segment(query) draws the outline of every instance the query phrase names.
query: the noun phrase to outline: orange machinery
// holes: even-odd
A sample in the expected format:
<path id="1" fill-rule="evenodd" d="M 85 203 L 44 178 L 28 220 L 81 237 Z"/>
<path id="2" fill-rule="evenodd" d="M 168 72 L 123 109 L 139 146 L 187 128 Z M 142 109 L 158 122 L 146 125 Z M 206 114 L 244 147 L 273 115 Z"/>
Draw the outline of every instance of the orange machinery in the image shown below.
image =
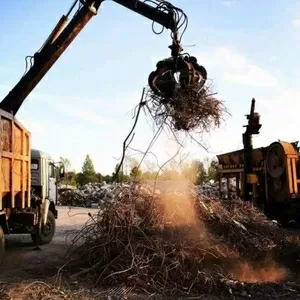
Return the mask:
<path id="1" fill-rule="evenodd" d="M 268 147 L 257 148 L 253 149 L 253 158 L 252 162 L 253 170 L 258 179 L 254 185 L 255 203 L 264 208 L 265 212 L 276 216 L 280 215 L 283 211 L 293 218 L 300 216 L 300 209 L 297 209 L 300 198 L 299 192 L 300 186 L 300 166 L 298 142 L 292 143 L 280 141 L 271 143 Z M 222 188 L 222 179 L 226 177 L 228 190 L 230 185 L 231 178 L 236 178 L 236 186 L 237 196 L 243 198 L 244 154 L 244 150 L 238 150 L 236 151 L 217 155 L 219 166 L 219 188 L 220 198 L 224 194 Z"/>

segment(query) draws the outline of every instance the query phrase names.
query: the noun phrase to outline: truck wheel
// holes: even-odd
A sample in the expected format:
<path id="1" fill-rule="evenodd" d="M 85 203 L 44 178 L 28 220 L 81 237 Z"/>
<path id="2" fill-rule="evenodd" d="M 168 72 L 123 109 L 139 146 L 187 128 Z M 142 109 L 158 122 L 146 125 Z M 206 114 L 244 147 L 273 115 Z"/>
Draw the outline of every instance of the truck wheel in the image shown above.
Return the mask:
<path id="1" fill-rule="evenodd" d="M 0 264 L 2 263 L 4 258 L 5 252 L 5 236 L 2 228 L 0 225 Z"/>
<path id="2" fill-rule="evenodd" d="M 48 211 L 47 221 L 45 226 L 43 225 L 42 224 L 41 233 L 40 245 L 48 244 L 51 242 L 55 234 L 56 222 L 54 214 L 50 211 Z M 36 234 L 31 234 L 32 239 L 35 244 L 36 242 Z"/>

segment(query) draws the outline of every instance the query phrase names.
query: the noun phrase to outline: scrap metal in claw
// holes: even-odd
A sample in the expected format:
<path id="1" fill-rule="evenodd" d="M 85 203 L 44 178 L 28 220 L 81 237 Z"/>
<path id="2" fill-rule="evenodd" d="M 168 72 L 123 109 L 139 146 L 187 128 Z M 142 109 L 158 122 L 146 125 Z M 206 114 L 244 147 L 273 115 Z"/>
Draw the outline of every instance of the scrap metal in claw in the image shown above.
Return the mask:
<path id="1" fill-rule="evenodd" d="M 169 58 L 159 61 L 156 66 L 156 70 L 150 73 L 148 80 L 148 83 L 151 89 L 157 96 L 162 97 L 167 100 L 173 97 L 175 91 L 179 89 L 183 91 L 187 89 L 192 90 L 197 93 L 201 90 L 205 83 L 207 79 L 207 72 L 205 68 L 197 63 L 197 59 L 195 57 L 187 55 L 183 56 L 173 56 Z M 179 74 L 179 78 L 180 79 L 176 80 L 176 74 Z"/>

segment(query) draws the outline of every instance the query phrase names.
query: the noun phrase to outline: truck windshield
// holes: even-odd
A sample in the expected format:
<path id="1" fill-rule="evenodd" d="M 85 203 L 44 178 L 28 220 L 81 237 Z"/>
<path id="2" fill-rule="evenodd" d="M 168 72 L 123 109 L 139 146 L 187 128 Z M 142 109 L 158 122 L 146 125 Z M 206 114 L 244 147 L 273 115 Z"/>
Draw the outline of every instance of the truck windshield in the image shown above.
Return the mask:
<path id="1" fill-rule="evenodd" d="M 31 170 L 38 170 L 39 168 L 39 164 L 38 160 L 34 160 L 36 159 L 32 160 L 31 161 Z"/>

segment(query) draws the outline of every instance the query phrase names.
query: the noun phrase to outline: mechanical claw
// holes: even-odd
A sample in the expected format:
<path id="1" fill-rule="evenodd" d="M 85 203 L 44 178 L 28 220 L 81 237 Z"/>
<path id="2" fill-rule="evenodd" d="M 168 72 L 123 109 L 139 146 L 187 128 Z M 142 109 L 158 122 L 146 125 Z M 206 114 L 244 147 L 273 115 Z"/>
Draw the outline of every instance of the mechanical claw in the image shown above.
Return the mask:
<path id="1" fill-rule="evenodd" d="M 174 92 L 179 89 L 184 90 L 188 88 L 198 93 L 204 85 L 207 79 L 207 72 L 205 68 L 197 63 L 197 59 L 195 57 L 186 55 L 187 56 L 171 57 L 158 62 L 156 66 L 156 70 L 150 73 L 148 80 L 148 83 L 152 91 L 158 96 L 162 97 L 166 99 L 174 97 Z M 176 75 L 180 75 L 177 81 Z"/>

